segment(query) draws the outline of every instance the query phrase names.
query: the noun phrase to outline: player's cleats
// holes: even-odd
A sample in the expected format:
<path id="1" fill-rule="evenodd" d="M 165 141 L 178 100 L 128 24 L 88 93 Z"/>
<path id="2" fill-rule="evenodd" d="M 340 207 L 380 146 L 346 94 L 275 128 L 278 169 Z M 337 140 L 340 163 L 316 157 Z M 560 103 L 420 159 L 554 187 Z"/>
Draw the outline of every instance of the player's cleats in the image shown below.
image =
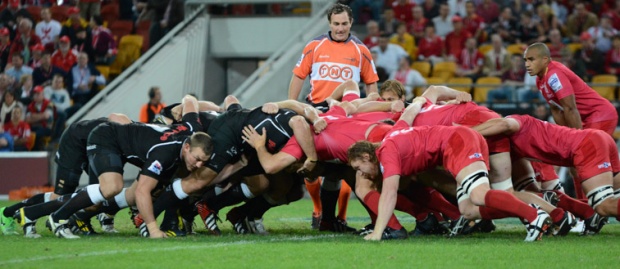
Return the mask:
<path id="1" fill-rule="evenodd" d="M 114 227 L 114 215 L 112 215 L 105 213 L 101 213 L 97 215 L 97 218 L 100 223 L 103 232 L 108 233 L 118 233 L 118 232 Z"/>
<path id="2" fill-rule="evenodd" d="M 365 236 L 372 233 L 374 230 L 374 224 L 371 223 L 367 225 L 359 230 L 355 231 L 354 233 L 361 236 Z"/>
<path id="3" fill-rule="evenodd" d="M 78 216 L 74 214 L 70 218 L 67 224 L 73 234 L 79 234 L 87 236 L 96 235 L 98 235 L 97 234 L 91 224 L 90 219 L 86 220 L 81 220 Z"/>
<path id="4" fill-rule="evenodd" d="M 478 232 L 483 233 L 490 233 L 496 230 L 496 227 L 493 221 L 494 220 L 488 220 L 480 219 L 482 220 L 477 220 L 471 230 L 472 233 Z"/>
<path id="5" fill-rule="evenodd" d="M 139 214 L 135 214 L 131 213 L 131 219 L 134 225 L 138 230 L 139 228 L 139 234 L 143 237 L 150 237 L 150 235 L 147 227 L 145 222 L 143 220 Z"/>
<path id="6" fill-rule="evenodd" d="M 581 235 L 591 235 L 598 234 L 604 225 L 608 222 L 608 218 L 600 216 L 597 212 L 591 217 L 589 218 L 584 221 L 584 228 L 582 232 L 581 231 Z"/>
<path id="7" fill-rule="evenodd" d="M 417 236 L 437 234 L 443 234 L 449 231 L 449 227 L 443 226 L 436 218 L 433 213 L 429 213 L 425 219 L 421 220 L 416 220 L 416 225 L 414 230 L 409 233 L 409 236 Z"/>
<path id="8" fill-rule="evenodd" d="M 314 212 L 312 214 L 311 228 L 317 230 L 319 229 L 321 217 L 321 214 L 318 214 Z"/>
<path id="9" fill-rule="evenodd" d="M 250 231 L 246 224 L 244 220 L 246 217 L 242 215 L 237 206 L 236 208 L 232 208 L 227 214 L 226 217 L 227 221 L 231 222 L 233 228 L 237 234 L 248 234 L 251 232 Z"/>
<path id="10" fill-rule="evenodd" d="M 527 227 L 527 233 L 526 237 L 524 241 L 528 242 L 537 241 L 541 240 L 544 233 L 548 230 L 552 223 L 552 219 L 546 212 L 541 209 L 537 209 L 537 216 Z"/>
<path id="11" fill-rule="evenodd" d="M 22 226 L 24 234 L 24 237 L 29 238 L 38 238 L 42 236 L 36 232 L 36 220 L 34 221 L 31 220 L 26 217 L 23 208 L 20 208 L 15 214 L 13 218 Z"/>
<path id="12" fill-rule="evenodd" d="M 389 227 L 386 227 L 383 232 L 382 235 L 381 240 L 403 239 L 406 239 L 408 235 L 406 230 L 404 227 L 399 230 L 396 230 Z"/>
<path id="13" fill-rule="evenodd" d="M 575 216 L 571 213 L 567 211 L 566 210 L 563 217 L 559 222 L 555 223 L 554 222 L 553 235 L 556 236 L 563 236 L 567 235 L 577 222 Z"/>
<path id="14" fill-rule="evenodd" d="M 49 227 L 50 227 L 52 231 L 57 237 L 61 238 L 72 239 L 76 239 L 80 237 L 73 234 L 68 226 L 68 221 L 66 220 L 54 220 L 53 215 L 50 215 L 48 218 Z"/>
<path id="15" fill-rule="evenodd" d="M 169 237 L 183 237 L 187 235 L 185 231 L 177 228 L 171 228 L 173 229 L 161 230 Z"/>
<path id="16" fill-rule="evenodd" d="M 205 201 L 200 201 L 195 204 L 195 206 L 201 218 L 202 219 L 206 229 L 211 233 L 215 235 L 221 235 L 221 231 L 217 225 L 217 221 L 221 221 L 220 220 L 217 215 L 216 211 L 209 209 Z"/>
<path id="17" fill-rule="evenodd" d="M 469 226 L 470 222 L 471 221 L 467 219 L 463 216 L 460 216 L 458 220 L 453 220 L 450 225 L 450 231 L 448 235 L 448 238 L 452 238 L 462 234 L 464 234 L 464 230 Z"/>
<path id="18" fill-rule="evenodd" d="M 258 219 L 251 220 L 247 216 L 244 220 L 246 224 L 246 227 L 249 229 L 250 233 L 261 235 L 267 235 L 269 234 L 264 226 L 262 218 Z"/>
<path id="19" fill-rule="evenodd" d="M 347 222 L 343 220 L 337 219 L 331 220 L 333 221 L 329 221 L 322 219 L 321 219 L 319 227 L 319 231 L 330 231 L 340 233 L 350 233 L 356 231 L 355 229 L 347 225 Z"/>
<path id="20" fill-rule="evenodd" d="M 543 191 L 543 195 L 542 198 L 547 202 L 553 205 L 553 206 L 557 206 L 559 199 L 558 195 L 553 191 Z"/>
<path id="21" fill-rule="evenodd" d="M 14 219 L 12 217 L 8 217 L 4 216 L 4 212 L 6 209 L 6 207 L 2 207 L 1 209 L 0 207 L 0 229 L 3 235 L 18 235 L 17 226 Z"/>
<path id="22" fill-rule="evenodd" d="M 179 228 L 185 232 L 188 235 L 194 234 L 195 225 L 196 225 L 193 219 L 187 219 L 183 217 L 180 217 L 181 223 L 180 221 L 180 226 Z"/>

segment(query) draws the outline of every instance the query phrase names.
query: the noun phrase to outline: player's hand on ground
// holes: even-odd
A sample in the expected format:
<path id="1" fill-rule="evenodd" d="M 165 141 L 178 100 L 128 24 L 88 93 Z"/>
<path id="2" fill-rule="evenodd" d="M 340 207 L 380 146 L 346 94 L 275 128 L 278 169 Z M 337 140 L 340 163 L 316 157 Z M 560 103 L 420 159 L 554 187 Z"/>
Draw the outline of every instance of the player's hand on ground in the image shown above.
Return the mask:
<path id="1" fill-rule="evenodd" d="M 271 114 L 275 114 L 278 112 L 279 108 L 277 104 L 272 102 L 268 102 L 270 103 L 266 103 L 262 106 L 262 110 L 264 113 Z"/>
<path id="2" fill-rule="evenodd" d="M 155 229 L 154 231 L 149 231 L 149 237 L 153 239 L 158 238 L 166 238 L 168 237 L 164 232 L 159 229 Z"/>
<path id="3" fill-rule="evenodd" d="M 266 141 L 266 130 L 263 126 L 262 131 L 262 135 L 257 132 L 256 131 L 250 124 L 243 129 L 243 134 L 242 139 L 246 142 L 251 146 L 256 149 L 261 146 L 264 146 Z"/>
<path id="4" fill-rule="evenodd" d="M 364 239 L 368 241 L 380 241 L 382 236 L 382 234 L 377 232 L 378 231 L 373 231 L 372 233 L 365 236 Z"/>
<path id="5" fill-rule="evenodd" d="M 471 94 L 464 92 L 459 92 L 456 96 L 455 100 L 459 103 L 463 103 L 470 102 L 472 101 L 472 97 Z"/>
<path id="6" fill-rule="evenodd" d="M 392 102 L 391 107 L 391 112 L 395 112 L 394 113 L 403 111 L 405 107 L 403 102 L 400 100 L 396 100 Z"/>
<path id="7" fill-rule="evenodd" d="M 313 126 L 315 133 L 319 134 L 321 132 L 327 127 L 327 123 L 324 118 L 318 118 L 313 124 Z"/>

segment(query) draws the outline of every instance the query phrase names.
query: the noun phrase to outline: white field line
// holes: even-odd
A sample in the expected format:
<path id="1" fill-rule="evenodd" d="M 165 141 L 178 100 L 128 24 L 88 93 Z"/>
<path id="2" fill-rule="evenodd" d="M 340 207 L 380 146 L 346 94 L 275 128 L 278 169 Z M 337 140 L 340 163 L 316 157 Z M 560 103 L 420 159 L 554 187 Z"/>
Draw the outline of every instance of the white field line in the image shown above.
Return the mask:
<path id="1" fill-rule="evenodd" d="M 27 262 L 33 262 L 47 260 L 90 257 L 134 253 L 155 252 L 166 251 L 166 252 L 178 250 L 185 250 L 206 249 L 240 245 L 248 245 L 272 242 L 279 242 L 308 241 L 322 239 L 339 237 L 340 235 L 331 234 L 333 235 L 305 236 L 295 236 L 286 238 L 265 240 L 244 240 L 232 242 L 209 244 L 182 246 L 150 248 L 134 249 L 128 249 L 101 251 L 78 253 L 47 256 L 32 257 L 21 259 L 16 259 L 0 261 L 0 265 L 17 264 Z"/>

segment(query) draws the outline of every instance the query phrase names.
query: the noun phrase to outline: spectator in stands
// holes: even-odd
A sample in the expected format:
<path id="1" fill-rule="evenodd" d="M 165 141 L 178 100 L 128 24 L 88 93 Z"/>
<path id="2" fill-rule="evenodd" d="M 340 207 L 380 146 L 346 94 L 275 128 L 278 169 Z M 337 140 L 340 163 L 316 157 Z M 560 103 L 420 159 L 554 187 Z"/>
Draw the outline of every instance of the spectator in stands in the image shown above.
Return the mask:
<path id="1" fill-rule="evenodd" d="M 445 57 L 445 46 L 444 42 L 441 37 L 435 35 L 435 28 L 432 24 L 428 24 L 425 29 L 425 36 L 419 41 L 418 52 L 418 60 L 423 61 L 427 61 L 433 64 L 439 62 L 443 62 Z"/>
<path id="2" fill-rule="evenodd" d="M 89 63 L 89 59 L 87 54 L 82 52 L 78 56 L 78 63 L 71 70 L 70 74 L 72 81 L 72 96 L 74 103 L 84 105 L 96 94 L 97 90 L 96 85 L 105 85 L 106 81 L 104 77 L 100 73 L 93 64 Z"/>
<path id="3" fill-rule="evenodd" d="M 40 66 L 40 62 L 42 57 L 42 54 L 45 49 L 43 45 L 41 44 L 37 44 L 32 47 L 31 48 L 32 55 L 30 61 L 26 65 L 33 69 Z"/>
<path id="4" fill-rule="evenodd" d="M 424 16 L 426 17 L 428 21 L 430 21 L 435 17 L 439 16 L 439 5 L 437 4 L 435 0 L 425 0 L 420 6 L 422 7 Z"/>
<path id="5" fill-rule="evenodd" d="M 101 4 L 101 0 L 79 0 L 78 5 L 81 17 L 87 19 L 87 20 L 93 16 L 99 16 L 100 14 Z"/>
<path id="6" fill-rule="evenodd" d="M 361 22 L 360 16 L 364 8 L 368 8 L 371 13 L 371 20 L 379 21 L 381 17 L 381 11 L 383 7 L 383 0 L 355 0 L 350 3 L 350 6 L 353 12 L 354 22 L 358 21 Z"/>
<path id="7" fill-rule="evenodd" d="M 89 56 L 89 59 L 94 59 L 95 53 L 93 46 L 93 41 L 92 32 L 90 31 L 90 27 L 84 28 L 80 27 L 76 29 L 76 36 L 75 43 L 72 43 L 72 47 L 73 51 L 77 52 L 78 54 L 84 52 Z"/>
<path id="8" fill-rule="evenodd" d="M 73 65 L 77 62 L 77 52 L 71 49 L 71 42 L 69 36 L 62 36 L 59 40 L 59 45 L 57 50 L 52 54 L 51 59 L 51 64 L 61 69 L 66 73 L 68 73 Z"/>
<path id="9" fill-rule="evenodd" d="M 517 101 L 523 103 L 529 103 L 540 102 L 545 100 L 541 93 L 538 89 L 536 83 L 536 76 L 530 76 L 526 72 L 523 84 L 525 86 L 522 88 L 517 90 L 517 94 L 518 96 Z"/>
<path id="10" fill-rule="evenodd" d="M 502 82 L 502 87 L 492 90 L 487 93 L 487 101 L 489 105 L 493 103 L 505 101 L 506 102 L 514 102 L 518 97 L 518 92 L 523 91 L 529 91 L 529 88 L 523 86 L 524 77 L 527 75 L 524 67 L 524 63 L 522 59 L 523 55 L 518 55 L 514 54 L 511 58 L 509 69 L 504 72 L 501 76 Z"/>
<path id="11" fill-rule="evenodd" d="M 498 4 L 493 1 L 489 0 L 483 0 L 477 5 L 476 9 L 477 13 L 483 20 L 485 24 L 489 25 L 497 21 L 497 19 L 499 16 L 500 12 L 500 8 Z"/>
<path id="12" fill-rule="evenodd" d="M 553 12 L 557 18 L 559 22 L 563 25 L 566 23 L 568 15 L 568 10 L 566 6 L 558 1 L 559 0 L 551 0 L 549 5 L 550 5 Z"/>
<path id="13" fill-rule="evenodd" d="M 553 29 L 548 33 L 550 42 L 547 46 L 549 47 L 550 53 L 552 59 L 564 62 L 568 62 L 572 56 L 570 51 L 568 47 L 562 42 L 562 37 L 560 31 L 557 29 Z"/>
<path id="14" fill-rule="evenodd" d="M 12 112 L 15 107 L 21 105 L 17 99 L 16 96 L 16 92 L 13 90 L 6 90 L 3 95 L 2 98 L 2 104 L 0 108 L 0 125 L 3 125 L 9 121 L 10 121 Z"/>
<path id="15" fill-rule="evenodd" d="M 611 20 L 608 15 L 605 15 L 600 18 L 600 23 L 598 26 L 590 27 L 587 31 L 594 39 L 596 49 L 604 53 L 605 53 L 611 49 L 611 38 L 620 32 L 612 27 Z"/>
<path id="16" fill-rule="evenodd" d="M 415 7 L 414 7 L 412 12 L 413 16 L 412 20 L 408 25 L 408 30 L 411 35 L 417 40 L 421 39 L 424 35 L 424 30 L 425 26 L 429 23 L 430 20 L 424 17 L 423 12 L 423 10 L 421 6 L 417 6 Z"/>
<path id="17" fill-rule="evenodd" d="M 465 46 L 465 41 L 472 36 L 469 32 L 465 31 L 463 27 L 462 18 L 458 16 L 454 16 L 452 19 L 453 25 L 454 30 L 446 36 L 445 41 L 445 45 L 447 57 L 454 61 L 458 58 L 461 52 Z"/>
<path id="18" fill-rule="evenodd" d="M 435 17 L 431 21 L 435 28 L 437 35 L 443 38 L 445 38 L 447 34 L 453 31 L 452 17 L 450 14 L 450 6 L 446 3 L 441 3 L 439 9 L 439 15 Z"/>
<path id="19" fill-rule="evenodd" d="M 1 28 L 0 31 L 0 72 L 4 72 L 5 68 L 8 63 L 10 52 L 11 47 L 11 43 L 9 34 L 9 30 L 6 28 Z"/>
<path id="20" fill-rule="evenodd" d="M 395 18 L 399 20 L 401 22 L 408 24 L 413 20 L 412 13 L 412 9 L 416 5 L 408 0 L 397 0 L 393 2 L 392 7 L 394 11 Z"/>
<path id="21" fill-rule="evenodd" d="M 42 44 L 48 51 L 53 51 L 54 45 L 58 38 L 62 29 L 62 25 L 57 20 L 52 19 L 51 12 L 49 8 L 43 8 L 41 11 L 41 21 L 36 24 L 35 31 L 36 35 L 40 38 Z"/>
<path id="22" fill-rule="evenodd" d="M 4 126 L 0 125 L 0 152 L 9 152 L 13 151 L 13 139 L 9 132 L 5 132 L 3 127 Z"/>
<path id="23" fill-rule="evenodd" d="M 588 32 L 583 32 L 580 37 L 582 47 L 576 51 L 573 57 L 574 64 L 573 71 L 585 81 L 590 81 L 593 75 L 601 74 L 604 70 L 604 54 L 595 48 L 594 41 L 592 37 Z"/>
<path id="24" fill-rule="evenodd" d="M 389 79 L 397 80 L 402 83 L 405 88 L 407 100 L 412 99 L 414 96 L 413 88 L 420 87 L 426 85 L 426 81 L 422 75 L 416 70 L 411 68 L 411 62 L 409 57 L 406 56 L 401 58 L 398 69 L 389 75 Z"/>
<path id="25" fill-rule="evenodd" d="M 31 102 L 32 100 L 33 82 L 32 75 L 28 74 L 23 74 L 25 75 L 22 75 L 19 81 L 20 85 L 20 89 L 15 93 L 19 95 L 19 100 L 24 106 L 28 106 Z"/>
<path id="26" fill-rule="evenodd" d="M 612 49 L 609 50 L 606 55 L 605 66 L 605 72 L 611 74 L 618 76 L 620 75 L 620 35 L 617 35 L 612 38 Z"/>
<path id="27" fill-rule="evenodd" d="M 15 29 L 18 21 L 17 20 L 18 17 L 29 18 L 32 22 L 32 17 L 26 9 L 21 8 L 20 0 L 7 0 L 8 4 L 5 9 L 0 12 L 0 26 L 5 27 L 10 31 L 11 39 L 15 38 Z"/>
<path id="28" fill-rule="evenodd" d="M 611 8 L 610 4 L 613 5 L 613 4 L 608 2 L 612 2 L 614 1 L 606 0 L 593 0 L 589 3 L 588 10 L 589 10 L 595 14 L 596 16 L 600 18 L 603 14 L 603 12 L 610 9 Z"/>
<path id="29" fill-rule="evenodd" d="M 407 27 L 403 22 L 397 27 L 397 31 L 390 39 L 390 43 L 398 45 L 405 50 L 406 53 L 412 58 L 416 58 L 417 50 L 415 46 L 415 41 L 414 37 L 407 32 Z"/>
<path id="30" fill-rule="evenodd" d="M 389 74 L 383 67 L 379 66 L 375 66 L 379 80 L 378 81 L 378 85 L 385 81 L 389 78 Z M 378 53 L 376 52 L 371 51 L 371 55 L 375 63 L 378 61 L 379 57 Z"/>
<path id="31" fill-rule="evenodd" d="M 397 19 L 394 16 L 394 11 L 390 8 L 386 8 L 384 11 L 383 16 L 379 22 L 379 31 L 384 33 L 393 34 L 396 30 L 396 29 L 401 22 Z"/>
<path id="32" fill-rule="evenodd" d="M 597 16 L 593 13 L 588 11 L 585 6 L 584 2 L 579 2 L 575 4 L 573 13 L 568 18 L 566 24 L 566 31 L 567 37 L 571 39 L 574 42 L 580 42 L 580 34 L 590 28 L 598 24 L 598 20 Z"/>
<path id="33" fill-rule="evenodd" d="M 374 47 L 370 49 L 371 52 L 375 52 L 379 58 L 375 61 L 375 65 L 383 67 L 386 70 L 387 74 L 391 74 L 393 72 L 398 68 L 399 62 L 402 57 L 408 56 L 407 52 L 403 48 L 398 45 L 390 44 L 389 41 L 390 36 L 386 34 L 382 34 L 379 39 L 379 45 Z"/>
<path id="34" fill-rule="evenodd" d="M 541 25 L 537 21 L 533 20 L 532 15 L 529 11 L 526 11 L 521 14 L 521 18 L 520 23 L 517 28 L 515 41 L 518 43 L 523 43 L 528 45 L 537 42 L 543 42 L 546 38 Z"/>
<path id="35" fill-rule="evenodd" d="M 604 14 L 611 18 L 612 25 L 614 29 L 620 30 L 620 0 L 616 0 L 615 3 L 615 7 L 611 10 Z"/>
<path id="36" fill-rule="evenodd" d="M 44 97 L 52 102 L 58 112 L 65 112 L 69 118 L 73 113 L 70 114 L 69 112 L 76 112 L 74 111 L 67 111 L 71 106 L 71 100 L 69 92 L 66 89 L 64 85 L 64 77 L 60 74 L 55 74 L 53 77 L 53 82 L 49 85 L 44 88 Z"/>
<path id="37" fill-rule="evenodd" d="M 553 118 L 546 103 L 540 103 L 542 104 L 535 105 L 533 110 L 532 112 L 532 116 L 542 121 L 544 121 L 553 122 Z"/>
<path id="38" fill-rule="evenodd" d="M 471 78 L 475 82 L 480 74 L 484 63 L 484 56 L 478 51 L 476 39 L 471 37 L 466 40 L 465 48 L 461 52 L 458 58 L 457 65 L 456 75 L 462 77 L 467 77 Z"/>
<path id="39" fill-rule="evenodd" d="M 62 27 L 60 35 L 61 37 L 66 36 L 70 39 L 72 45 L 77 42 L 77 34 L 78 32 L 88 28 L 88 22 L 80 16 L 80 10 L 76 7 L 72 7 L 68 9 L 68 14 L 69 18 L 64 22 L 62 23 Z M 89 28 L 87 31 L 90 32 Z"/>
<path id="40" fill-rule="evenodd" d="M 95 57 L 94 64 L 109 65 L 113 62 L 116 54 L 116 43 L 112 35 L 111 31 L 103 26 L 103 19 L 99 16 L 92 16 L 90 24 L 92 31 L 92 46 L 94 50 Z"/>
<path id="41" fill-rule="evenodd" d="M 5 71 L 6 74 L 12 77 L 16 80 L 19 80 L 24 74 L 28 74 L 32 75 L 33 69 L 25 65 L 24 64 L 24 58 L 21 54 L 17 53 L 12 55 L 12 67 L 6 70 Z"/>
<path id="42" fill-rule="evenodd" d="M 154 86 L 149 89 L 148 93 L 149 101 L 148 103 L 144 104 L 140 110 L 139 118 L 140 122 L 147 123 L 151 123 L 157 114 L 158 115 L 161 111 L 166 105 L 162 101 L 162 96 L 160 88 L 156 86 Z"/>
<path id="43" fill-rule="evenodd" d="M 466 16 L 467 12 L 466 11 L 466 2 L 468 1 L 462 0 L 447 0 L 446 2 L 448 3 L 450 11 L 450 15 L 451 17 L 457 15 L 461 17 L 462 17 Z"/>
<path id="44" fill-rule="evenodd" d="M 537 19 L 540 24 L 542 28 L 544 33 L 549 33 L 552 29 L 562 30 L 563 26 L 562 25 L 554 14 L 550 6 L 546 4 L 542 4 L 537 7 L 536 11 Z"/>
<path id="45" fill-rule="evenodd" d="M 33 72 L 33 84 L 36 86 L 41 86 L 45 87 L 46 86 L 51 85 L 53 76 L 58 74 L 64 77 L 67 74 L 60 68 L 52 65 L 52 59 L 50 51 L 44 51 L 41 57 L 40 66 L 35 68 Z"/>
<path id="46" fill-rule="evenodd" d="M 476 7 L 472 1 L 466 1 L 466 14 L 463 18 L 463 25 L 464 29 L 472 35 L 478 41 L 484 41 L 484 30 L 486 26 L 483 18 L 476 13 Z"/>
<path id="47" fill-rule="evenodd" d="M 378 43 L 378 42 L 380 34 L 379 26 L 377 22 L 373 20 L 369 20 L 366 24 L 367 35 L 364 39 L 363 42 L 368 48 L 371 48 L 379 44 Z"/>
<path id="48" fill-rule="evenodd" d="M 52 103 L 44 97 L 43 88 L 38 86 L 33 89 L 33 102 L 28 106 L 25 120 L 31 127 L 31 131 L 36 134 L 35 143 L 33 150 L 37 151 L 44 149 L 44 137 L 52 137 L 52 129 L 54 125 L 55 115 L 56 117 L 55 109 Z"/>
<path id="49" fill-rule="evenodd" d="M 484 66 L 482 73 L 486 76 L 493 76 L 500 77 L 507 71 L 511 68 L 511 56 L 504 47 L 502 38 L 497 33 L 491 36 L 492 49 L 485 54 Z M 522 76 L 518 79 L 521 80 Z"/>
<path id="50" fill-rule="evenodd" d="M 178 24 L 184 20 L 185 0 L 171 0 L 169 4 L 169 11 L 166 12 L 162 23 L 167 32 L 171 30 Z"/>
<path id="51" fill-rule="evenodd" d="M 3 97 L 5 92 L 14 89 L 14 84 L 15 80 L 11 77 L 3 73 L 0 73 L 0 97 Z M 1 117 L 0 120 L 1 121 L 2 121 Z"/>
<path id="52" fill-rule="evenodd" d="M 30 60 L 31 54 L 30 48 L 36 45 L 41 43 L 40 39 L 32 30 L 32 21 L 28 19 L 24 19 L 19 22 L 18 30 L 19 30 L 15 37 L 15 39 L 13 40 L 10 52 L 11 55 L 20 54 L 26 63 Z"/>
<path id="53" fill-rule="evenodd" d="M 4 125 L 4 130 L 12 136 L 14 145 L 14 151 L 28 151 L 29 148 L 32 148 L 33 145 L 31 145 L 33 141 L 30 140 L 31 132 L 29 124 L 23 120 L 23 110 L 24 110 L 22 106 L 16 106 L 13 110 L 13 112 L 11 116 L 11 120 Z"/>
<path id="54" fill-rule="evenodd" d="M 510 44 L 511 43 L 515 43 L 515 38 L 518 34 L 518 29 L 517 27 L 518 23 L 516 19 L 513 15 L 511 8 L 506 7 L 502 11 L 499 16 L 497 22 L 492 25 L 491 28 L 493 32 L 499 34 L 503 40 Z"/>

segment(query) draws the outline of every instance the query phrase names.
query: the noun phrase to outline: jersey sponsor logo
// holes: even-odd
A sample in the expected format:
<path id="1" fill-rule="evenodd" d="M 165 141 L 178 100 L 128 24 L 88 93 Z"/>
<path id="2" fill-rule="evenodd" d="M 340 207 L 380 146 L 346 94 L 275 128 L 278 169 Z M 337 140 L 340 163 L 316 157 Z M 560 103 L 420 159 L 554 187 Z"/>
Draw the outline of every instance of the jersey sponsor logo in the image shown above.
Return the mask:
<path id="1" fill-rule="evenodd" d="M 267 145 L 268 151 L 272 152 L 274 151 L 276 147 L 276 143 L 273 141 L 269 139 L 267 142 Z"/>
<path id="2" fill-rule="evenodd" d="M 441 105 L 431 104 L 422 108 L 419 113 L 423 113 L 438 109 L 446 107 L 445 105 Z"/>
<path id="3" fill-rule="evenodd" d="M 406 134 L 414 130 L 414 127 L 408 127 L 410 128 L 403 129 L 390 133 L 388 137 L 393 137 L 397 135 L 401 135 Z"/>
<path id="4" fill-rule="evenodd" d="M 482 158 L 482 154 L 478 153 L 475 153 L 467 157 L 470 159 L 478 159 Z"/>
<path id="5" fill-rule="evenodd" d="M 557 92 L 562 89 L 562 85 L 558 76 L 556 75 L 558 74 L 554 74 L 549 77 L 548 82 L 549 85 L 554 92 Z"/>
<path id="6" fill-rule="evenodd" d="M 328 77 L 332 79 L 341 79 L 345 80 L 352 79 L 353 75 L 353 70 L 349 67 L 336 65 L 322 64 L 319 68 L 319 76 L 322 78 L 326 78 Z"/>
<path id="7" fill-rule="evenodd" d="M 611 167 L 611 164 L 609 162 L 605 162 L 597 166 L 599 170 L 600 169 L 606 169 Z"/>
<path id="8" fill-rule="evenodd" d="M 153 172 L 155 174 L 160 175 L 163 168 L 161 164 L 157 161 L 154 161 L 148 168 L 147 170 Z"/>
<path id="9" fill-rule="evenodd" d="M 176 125 L 174 129 L 164 132 L 164 133 L 160 138 L 161 141 L 165 141 L 168 140 L 169 137 L 175 134 L 177 134 L 181 132 L 189 130 L 189 128 L 183 125 Z"/>
<path id="10" fill-rule="evenodd" d="M 94 150 L 97 148 L 96 145 L 89 145 L 86 147 L 87 151 Z"/>

